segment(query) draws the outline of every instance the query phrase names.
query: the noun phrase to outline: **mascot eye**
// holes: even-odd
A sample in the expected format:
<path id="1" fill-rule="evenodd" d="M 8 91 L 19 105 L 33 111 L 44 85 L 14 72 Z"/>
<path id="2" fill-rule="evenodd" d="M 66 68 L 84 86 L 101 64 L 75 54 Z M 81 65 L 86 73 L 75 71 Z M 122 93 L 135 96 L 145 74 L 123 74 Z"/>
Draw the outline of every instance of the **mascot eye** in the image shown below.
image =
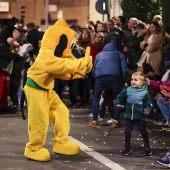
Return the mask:
<path id="1" fill-rule="evenodd" d="M 77 40 L 76 38 L 73 38 L 70 44 L 70 48 L 73 49 L 76 44 Z"/>
<path id="2" fill-rule="evenodd" d="M 56 47 L 54 53 L 54 55 L 58 57 L 62 57 L 64 49 L 65 50 L 67 46 L 67 36 L 64 34 L 62 34 L 60 38 L 59 43 Z"/>

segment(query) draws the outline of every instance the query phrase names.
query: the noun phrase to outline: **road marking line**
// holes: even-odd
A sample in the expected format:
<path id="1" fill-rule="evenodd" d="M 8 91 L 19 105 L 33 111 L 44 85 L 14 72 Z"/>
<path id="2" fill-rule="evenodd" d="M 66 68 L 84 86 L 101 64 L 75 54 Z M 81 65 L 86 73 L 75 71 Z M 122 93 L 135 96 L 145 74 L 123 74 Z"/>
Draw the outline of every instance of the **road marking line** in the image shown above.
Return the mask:
<path id="1" fill-rule="evenodd" d="M 92 157 L 106 166 L 113 170 L 126 170 L 126 169 L 122 167 L 118 164 L 112 161 L 106 157 L 92 149 L 93 148 L 90 148 L 86 145 L 74 138 L 75 137 L 69 136 L 69 139 L 72 141 L 77 143 L 80 147 L 80 149 L 90 156 Z"/>

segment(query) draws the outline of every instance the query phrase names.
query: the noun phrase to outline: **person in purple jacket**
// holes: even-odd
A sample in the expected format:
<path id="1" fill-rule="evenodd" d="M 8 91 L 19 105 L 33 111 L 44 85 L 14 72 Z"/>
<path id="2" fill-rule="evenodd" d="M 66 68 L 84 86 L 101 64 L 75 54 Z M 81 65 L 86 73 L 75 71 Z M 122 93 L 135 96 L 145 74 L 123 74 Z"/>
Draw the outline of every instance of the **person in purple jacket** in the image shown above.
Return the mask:
<path id="1" fill-rule="evenodd" d="M 147 78 L 146 77 L 145 81 L 147 85 L 150 85 L 150 87 L 156 89 L 160 89 L 162 94 L 163 94 L 164 97 L 160 97 L 157 99 L 157 103 L 162 113 L 168 124 L 168 125 L 166 126 L 170 128 L 170 89 L 169 91 L 170 85 L 170 80 L 166 81 L 159 81 L 151 80 Z M 166 88 L 167 90 L 167 91 L 165 90 Z"/>
<path id="2" fill-rule="evenodd" d="M 151 80 L 147 78 L 146 77 L 145 81 L 148 86 L 149 84 L 151 88 L 160 89 L 162 94 L 166 97 L 160 97 L 157 99 L 157 103 L 163 115 L 167 121 L 168 123 L 167 127 L 169 127 L 170 129 L 170 89 L 169 91 L 170 87 L 170 79 L 166 81 L 157 81 Z M 164 158 L 160 159 L 156 159 L 155 161 L 160 164 L 167 167 L 170 167 L 170 148 L 169 150 Z"/>

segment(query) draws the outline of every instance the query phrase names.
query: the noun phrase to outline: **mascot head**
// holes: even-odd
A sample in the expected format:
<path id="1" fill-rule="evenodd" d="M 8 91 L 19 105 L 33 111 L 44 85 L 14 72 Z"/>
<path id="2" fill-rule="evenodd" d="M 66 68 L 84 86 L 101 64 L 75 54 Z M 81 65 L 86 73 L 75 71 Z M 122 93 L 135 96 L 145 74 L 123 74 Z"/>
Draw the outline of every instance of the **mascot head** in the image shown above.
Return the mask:
<path id="1" fill-rule="evenodd" d="M 43 50 L 49 50 L 54 53 L 54 56 L 57 57 L 61 57 L 74 59 L 74 57 L 71 51 L 75 45 L 78 38 L 78 36 L 76 32 L 69 28 L 69 27 L 66 22 L 63 18 L 60 18 L 54 25 L 47 29 L 47 30 L 44 35 L 42 41 L 41 46 L 40 53 L 42 49 Z"/>

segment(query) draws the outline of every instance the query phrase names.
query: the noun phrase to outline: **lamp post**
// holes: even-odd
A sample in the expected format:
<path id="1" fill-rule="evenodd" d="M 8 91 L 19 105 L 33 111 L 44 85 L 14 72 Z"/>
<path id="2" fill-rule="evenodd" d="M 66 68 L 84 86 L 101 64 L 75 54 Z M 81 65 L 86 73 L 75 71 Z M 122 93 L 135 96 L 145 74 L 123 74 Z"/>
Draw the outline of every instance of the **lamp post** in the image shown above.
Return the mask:
<path id="1" fill-rule="evenodd" d="M 45 15 L 46 13 L 45 18 L 45 25 L 46 29 L 47 29 L 49 25 L 48 20 L 49 6 L 49 0 L 46 0 L 46 3 L 45 8 L 46 6 Z"/>

